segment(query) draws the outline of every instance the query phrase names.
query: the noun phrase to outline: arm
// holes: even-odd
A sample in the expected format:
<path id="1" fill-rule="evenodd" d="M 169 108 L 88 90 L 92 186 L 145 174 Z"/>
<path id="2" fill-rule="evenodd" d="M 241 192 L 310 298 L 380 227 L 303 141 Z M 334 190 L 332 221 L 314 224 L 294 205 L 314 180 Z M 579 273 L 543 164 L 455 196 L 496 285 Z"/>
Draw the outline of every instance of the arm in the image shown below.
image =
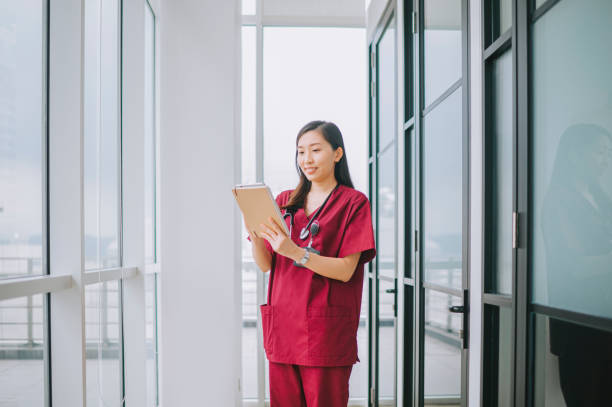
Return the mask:
<path id="1" fill-rule="evenodd" d="M 337 258 L 321 256 L 310 252 L 310 257 L 306 265 L 307 268 L 320 275 L 347 283 L 351 278 L 357 266 L 361 253 L 354 253 L 342 258 Z M 291 259 L 298 262 L 303 256 L 306 250 L 298 246 L 288 237 L 280 226 L 276 224 L 271 217 L 269 225 L 262 225 L 265 231 L 262 235 L 270 244 L 275 252 Z"/>
<path id="2" fill-rule="evenodd" d="M 255 237 L 249 233 L 251 241 L 252 247 L 252 254 L 255 261 L 257 265 L 263 273 L 270 271 L 272 260 L 272 255 L 268 250 L 265 245 L 264 239 L 259 237 Z"/>

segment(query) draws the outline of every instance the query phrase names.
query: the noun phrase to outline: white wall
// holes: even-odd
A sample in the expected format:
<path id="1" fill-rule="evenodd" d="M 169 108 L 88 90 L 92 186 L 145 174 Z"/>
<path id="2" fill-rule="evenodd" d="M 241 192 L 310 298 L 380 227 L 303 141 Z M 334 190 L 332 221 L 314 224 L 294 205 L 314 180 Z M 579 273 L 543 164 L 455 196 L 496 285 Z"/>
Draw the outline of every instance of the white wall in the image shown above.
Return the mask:
<path id="1" fill-rule="evenodd" d="M 161 211 L 161 281 L 161 317 L 163 324 L 161 339 L 161 401 L 163 406 L 237 406 L 240 402 L 238 383 L 240 372 L 240 252 L 235 245 L 240 232 L 236 209 L 230 190 L 239 177 L 239 78 L 240 56 L 239 1 L 187 0 L 162 0 L 160 10 L 160 73 Z"/>

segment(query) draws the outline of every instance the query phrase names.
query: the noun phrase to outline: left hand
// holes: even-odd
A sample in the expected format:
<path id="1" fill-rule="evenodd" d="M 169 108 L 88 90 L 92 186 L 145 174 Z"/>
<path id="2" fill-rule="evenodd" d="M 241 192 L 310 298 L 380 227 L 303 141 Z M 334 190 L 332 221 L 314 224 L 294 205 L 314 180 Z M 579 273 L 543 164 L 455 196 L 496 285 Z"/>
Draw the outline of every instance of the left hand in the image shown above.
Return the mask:
<path id="1" fill-rule="evenodd" d="M 285 232 L 283 228 L 271 217 L 269 219 L 269 224 L 261 224 L 263 231 L 259 233 L 269 242 L 275 252 L 283 256 L 293 259 L 297 256 L 300 257 L 300 249 Z"/>

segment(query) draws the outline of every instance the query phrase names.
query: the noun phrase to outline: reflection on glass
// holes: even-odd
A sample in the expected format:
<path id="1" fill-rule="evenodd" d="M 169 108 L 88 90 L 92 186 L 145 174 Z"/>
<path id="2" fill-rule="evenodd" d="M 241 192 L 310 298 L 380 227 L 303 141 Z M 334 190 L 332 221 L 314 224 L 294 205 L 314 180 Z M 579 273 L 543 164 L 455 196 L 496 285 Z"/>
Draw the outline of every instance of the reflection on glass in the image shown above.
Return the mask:
<path id="1" fill-rule="evenodd" d="M 377 79 L 378 135 L 378 151 L 383 150 L 391 141 L 395 139 L 396 113 L 395 105 L 396 85 L 396 79 L 395 72 L 396 60 L 395 37 L 396 33 L 395 26 L 395 19 L 393 17 L 378 43 L 377 54 L 378 67 Z"/>
<path id="2" fill-rule="evenodd" d="M 609 17 L 612 13 L 612 2 L 600 0 L 586 3 L 576 0 L 568 0 L 559 3 L 536 21 L 532 29 L 532 54 L 533 68 L 531 115 L 533 164 L 532 175 L 533 216 L 531 237 L 533 258 L 533 297 L 535 302 L 582 313 L 612 318 L 612 199 L 612 169 L 610 164 L 612 147 L 612 80 L 609 72 L 612 65 L 612 53 L 592 50 L 592 38 L 612 40 L 612 27 L 609 23 Z M 579 28 L 580 36 L 562 32 L 570 23 Z M 550 69 L 565 63 L 567 69 Z"/>
<path id="3" fill-rule="evenodd" d="M 43 406 L 45 397 L 44 382 L 45 373 L 43 320 L 43 294 L 13 299 L 0 301 L 0 406 Z"/>
<path id="4" fill-rule="evenodd" d="M 378 386 L 379 400 L 384 400 L 386 405 L 395 405 L 395 371 L 396 349 L 396 333 L 395 310 L 395 294 L 386 291 L 395 289 L 395 283 L 390 281 L 379 279 L 379 293 L 378 297 L 379 301 L 378 308 L 379 315 L 378 324 Z M 387 404 L 391 401 L 392 404 Z"/>
<path id="5" fill-rule="evenodd" d="M 534 405 L 538 407 L 553 406 L 559 407 L 590 406 L 598 406 L 609 405 L 612 397 L 612 333 L 594 329 L 577 324 L 540 315 L 535 315 L 535 368 Z"/>
<path id="6" fill-rule="evenodd" d="M 492 161 L 488 167 L 491 193 L 490 198 L 491 222 L 489 243 L 491 247 L 491 287 L 495 293 L 512 294 L 512 198 L 513 194 L 512 165 L 513 152 L 512 115 L 512 51 L 507 51 L 493 63 L 491 77 L 492 88 L 490 128 L 491 134 L 487 137 L 486 142 L 491 144 L 488 158 Z"/>
<path id="7" fill-rule="evenodd" d="M 158 301 L 157 274 L 148 274 L 145 278 L 145 290 L 146 344 L 146 372 L 147 394 L 147 407 L 156 406 L 159 404 L 158 391 L 158 342 L 157 307 Z"/>
<path id="8" fill-rule="evenodd" d="M 43 210 L 44 206 L 43 189 L 43 170 L 45 105 L 44 56 L 45 17 L 43 11 L 43 1 L 22 2 L 0 1 L 0 278 L 40 274 L 44 273 L 42 263 Z"/>
<path id="9" fill-rule="evenodd" d="M 145 70 L 144 75 L 145 89 L 145 96 L 144 100 L 145 110 L 144 137 L 144 144 L 145 150 L 144 154 L 145 168 L 144 176 L 145 190 L 145 264 L 151 264 L 156 262 L 156 215 L 156 139 L 155 90 L 155 18 L 151 9 L 147 2 L 145 2 Z"/>
<path id="10" fill-rule="evenodd" d="M 423 193 L 424 197 L 424 236 L 425 281 L 454 288 L 461 288 L 462 284 L 462 133 L 462 102 L 461 87 L 426 116 L 424 122 Z"/>
<path id="11" fill-rule="evenodd" d="M 271 188 L 275 195 L 283 190 L 295 188 L 298 180 L 295 164 L 295 139 L 300 128 L 309 121 L 320 119 L 334 121 L 343 134 L 351 176 L 356 189 L 365 192 L 367 187 L 367 169 L 364 158 L 367 153 L 367 121 L 355 118 L 367 117 L 367 95 L 362 90 L 361 85 L 368 82 L 367 55 L 362 51 L 365 40 L 365 29 L 342 28 L 264 27 L 264 34 L 264 160 L 264 180 Z"/>
<path id="12" fill-rule="evenodd" d="M 85 286 L 85 324 L 86 346 L 86 380 L 87 406 L 95 406 L 104 407 L 112 405 L 116 406 L 121 405 L 122 398 L 121 381 L 122 375 L 120 333 L 120 314 L 121 316 L 119 281 L 110 281 Z"/>
<path id="13" fill-rule="evenodd" d="M 512 340 L 513 336 L 512 313 L 511 308 L 493 306 L 485 304 L 485 334 L 484 347 L 485 361 L 488 365 L 486 369 L 487 371 L 483 377 L 485 394 L 483 395 L 484 405 L 502 407 L 510 407 L 512 398 Z"/>
<path id="14" fill-rule="evenodd" d="M 462 76 L 461 70 L 462 52 L 461 0 L 424 0 L 424 74 L 425 106 L 428 106 L 440 96 L 454 83 Z"/>
<path id="15" fill-rule="evenodd" d="M 461 299 L 447 294 L 425 289 L 425 315 L 424 386 L 425 406 L 430 405 L 427 400 L 435 397 L 438 405 L 440 399 L 445 399 L 445 405 L 452 406 L 459 406 L 461 391 L 461 342 L 460 331 L 462 324 L 462 314 L 449 313 L 448 308 L 455 305 L 462 305 Z"/>
<path id="16" fill-rule="evenodd" d="M 378 202 L 377 208 L 378 214 L 378 262 L 380 274 L 395 277 L 396 231 L 396 225 L 397 221 L 395 208 L 396 202 L 396 173 L 395 162 L 396 150 L 394 146 L 387 150 L 379 157 Z"/>
<path id="17" fill-rule="evenodd" d="M 90 269 L 114 267 L 119 266 L 119 206 L 120 175 L 119 171 L 120 149 L 119 79 L 119 0 L 106 1 L 92 0 L 85 3 L 84 91 L 84 186 L 85 268 Z"/>

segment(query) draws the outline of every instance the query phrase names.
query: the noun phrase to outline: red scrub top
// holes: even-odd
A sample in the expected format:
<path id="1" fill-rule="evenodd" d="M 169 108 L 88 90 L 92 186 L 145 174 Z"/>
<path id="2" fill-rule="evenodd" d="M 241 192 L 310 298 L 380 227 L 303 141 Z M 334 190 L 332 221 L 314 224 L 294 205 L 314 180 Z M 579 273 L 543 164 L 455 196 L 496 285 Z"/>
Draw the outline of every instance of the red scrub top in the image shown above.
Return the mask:
<path id="1" fill-rule="evenodd" d="M 309 269 L 293 266 L 293 260 L 273 252 L 272 267 L 268 292 L 268 303 L 261 306 L 264 346 L 269 362 L 309 366 L 348 366 L 357 362 L 357 333 L 361 304 L 364 273 L 364 264 L 372 260 L 376 253 L 369 201 L 364 194 L 352 188 L 341 185 L 333 191 L 317 220 L 321 229 L 313 240 L 312 247 L 319 251 L 322 256 L 341 258 L 354 253 L 362 254 L 350 281 L 344 282 L 319 275 Z M 295 213 L 291 239 L 300 247 L 305 247 L 310 242 L 310 236 L 304 240 L 299 239 L 300 230 L 310 221 L 302 208 Z M 288 202 L 291 191 L 283 191 L 276 199 L 280 208 Z M 287 215 L 285 221 L 289 227 L 290 219 Z M 266 241 L 266 247 L 271 251 L 271 247 Z"/>

